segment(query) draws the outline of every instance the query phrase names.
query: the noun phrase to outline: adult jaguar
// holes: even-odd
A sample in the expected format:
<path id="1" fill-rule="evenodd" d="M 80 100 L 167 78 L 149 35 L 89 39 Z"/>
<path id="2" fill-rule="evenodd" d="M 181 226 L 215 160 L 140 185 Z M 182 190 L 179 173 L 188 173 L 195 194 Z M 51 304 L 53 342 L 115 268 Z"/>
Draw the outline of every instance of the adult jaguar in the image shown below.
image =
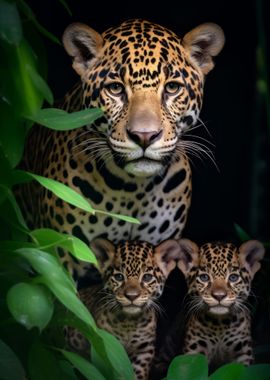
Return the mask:
<path id="1" fill-rule="evenodd" d="M 49 226 L 58 230 L 76 235 L 87 243 L 97 236 L 104 237 L 116 242 L 122 239 L 141 239 L 155 244 L 170 237 L 179 238 L 185 224 L 191 197 L 191 172 L 186 154 L 190 147 L 182 139 L 184 132 L 196 124 L 202 104 L 204 77 L 214 66 L 212 58 L 220 52 L 224 43 L 224 36 L 220 27 L 212 23 L 202 24 L 185 35 L 183 39 L 161 26 L 142 20 L 129 20 L 114 28 L 110 28 L 101 35 L 86 25 L 76 23 L 69 26 L 64 33 L 63 40 L 66 50 L 73 58 L 73 67 L 81 78 L 81 83 L 67 95 L 62 108 L 70 111 L 101 106 L 105 115 L 94 123 L 79 130 L 61 132 L 34 127 L 26 145 L 23 167 L 28 170 L 61 181 L 84 195 L 94 208 L 135 216 L 141 221 L 141 225 L 134 225 L 102 214 L 90 215 L 63 202 L 46 190 L 32 187 L 26 191 L 25 207 L 30 218 L 28 222 L 35 226 Z M 62 259 L 74 277 L 84 274 L 86 268 L 66 255 Z"/>

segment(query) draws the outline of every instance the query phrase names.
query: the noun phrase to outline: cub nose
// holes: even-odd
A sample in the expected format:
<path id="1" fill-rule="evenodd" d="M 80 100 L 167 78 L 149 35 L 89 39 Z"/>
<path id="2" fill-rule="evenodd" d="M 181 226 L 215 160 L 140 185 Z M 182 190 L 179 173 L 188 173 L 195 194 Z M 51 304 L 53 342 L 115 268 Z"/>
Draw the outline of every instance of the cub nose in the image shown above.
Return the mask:
<path id="1" fill-rule="evenodd" d="M 127 129 L 127 134 L 129 138 L 144 149 L 145 149 L 150 145 L 161 138 L 162 132 L 162 130 L 158 131 L 153 131 L 145 132 L 133 130 L 131 131 Z"/>
<path id="2" fill-rule="evenodd" d="M 138 288 L 131 286 L 133 287 L 128 287 L 126 288 L 124 293 L 127 299 L 131 300 L 129 301 L 134 301 L 140 294 L 140 290 Z"/>
<path id="3" fill-rule="evenodd" d="M 216 289 L 212 290 L 211 294 L 213 298 L 214 298 L 218 301 L 220 302 L 221 301 L 227 296 L 227 293 L 225 289 L 217 288 L 219 289 Z"/>

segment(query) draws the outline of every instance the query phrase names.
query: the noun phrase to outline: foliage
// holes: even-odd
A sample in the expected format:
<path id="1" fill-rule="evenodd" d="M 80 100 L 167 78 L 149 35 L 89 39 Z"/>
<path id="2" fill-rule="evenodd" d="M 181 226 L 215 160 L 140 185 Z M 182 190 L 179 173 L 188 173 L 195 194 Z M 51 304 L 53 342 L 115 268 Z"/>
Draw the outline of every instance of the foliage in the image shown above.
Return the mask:
<path id="1" fill-rule="evenodd" d="M 46 61 L 40 33 L 54 42 L 60 44 L 59 40 L 48 31 L 39 23 L 31 9 L 23 0 L 12 1 L 0 0 L 0 45 L 2 58 L 0 62 L 0 111 L 1 117 L 0 140 L 0 166 L 1 170 L 0 185 L 0 263 L 1 267 L 0 286 L 0 337 L 0 377 L 4 380 L 77 380 L 82 378 L 100 380 L 132 380 L 134 376 L 127 354 L 116 338 L 97 327 L 90 313 L 77 297 L 75 283 L 60 262 L 56 253 L 58 247 L 69 251 L 76 259 L 83 260 L 96 265 L 96 258 L 89 248 L 78 238 L 46 228 L 30 231 L 25 222 L 12 191 L 13 185 L 35 180 L 64 200 L 91 213 L 106 213 L 102 210 L 94 210 L 85 199 L 68 187 L 51 179 L 20 171 L 15 168 L 22 158 L 25 138 L 33 123 L 37 122 L 49 128 L 60 130 L 66 130 L 90 123 L 102 114 L 100 110 L 86 110 L 71 114 L 53 108 L 41 109 L 45 101 L 49 105 L 53 105 L 53 95 L 44 78 L 46 73 Z M 208 378 L 207 360 L 201 355 L 176 357 L 169 368 L 166 380 L 203 380 Z M 269 365 L 255 365 L 248 368 L 235 364 L 230 364 L 219 369 L 209 377 L 209 380 L 245 380 L 258 378 L 267 380 Z M 66 324 L 79 329 L 92 344 L 91 358 L 87 359 L 66 350 L 63 335 L 63 328 Z M 138 224 L 138 221 L 127 216 L 111 214 L 109 215 Z M 24 31 L 27 27 L 31 32 L 26 40 Z M 70 12 L 65 0 L 60 0 L 64 7 Z"/>
<path id="2" fill-rule="evenodd" d="M 94 210 L 85 198 L 68 187 L 51 179 L 17 170 L 16 166 L 21 159 L 26 135 L 34 121 L 49 128 L 60 130 L 66 130 L 76 128 L 89 124 L 102 115 L 102 110 L 86 110 L 70 114 L 64 111 L 52 108 L 40 109 L 45 101 L 53 105 L 53 95 L 44 78 L 39 56 L 34 50 L 30 40 L 25 40 L 24 27 L 31 28 L 31 35 L 36 36 L 36 29 L 57 43 L 59 41 L 39 24 L 30 8 L 24 1 L 12 2 L 0 0 L 0 45 L 4 58 L 0 63 L 1 91 L 0 107 L 2 126 L 0 133 L 0 166 L 3 171 L 0 181 L 0 196 L 1 242 L 0 249 L 1 271 L 0 284 L 2 297 L 0 307 L 1 313 L 0 336 L 0 362 L 2 379 L 80 379 L 79 371 L 86 379 L 133 379 L 133 371 L 126 353 L 116 338 L 98 328 L 88 310 L 77 297 L 75 283 L 59 261 L 56 251 L 58 247 L 67 250 L 78 259 L 97 265 L 96 258 L 87 245 L 76 237 L 60 233 L 46 228 L 30 231 L 25 222 L 12 191 L 14 185 L 35 180 L 65 201 L 90 213 L 103 212 L 103 210 Z M 64 349 L 63 328 L 66 323 L 80 329 L 91 342 L 92 348 L 92 357 L 87 360 Z M 119 215 L 113 216 L 137 223 L 136 219 Z M 27 21 L 22 25 L 21 18 L 27 14 Z"/>
<path id="3" fill-rule="evenodd" d="M 264 364 L 252 365 L 246 368 L 243 364 L 235 363 L 228 364 L 219 368 L 208 377 L 208 364 L 204 355 L 200 354 L 194 355 L 181 355 L 174 358 L 168 370 L 167 376 L 164 380 L 249 380 L 257 378 L 261 380 L 269 380 L 270 364 Z"/>

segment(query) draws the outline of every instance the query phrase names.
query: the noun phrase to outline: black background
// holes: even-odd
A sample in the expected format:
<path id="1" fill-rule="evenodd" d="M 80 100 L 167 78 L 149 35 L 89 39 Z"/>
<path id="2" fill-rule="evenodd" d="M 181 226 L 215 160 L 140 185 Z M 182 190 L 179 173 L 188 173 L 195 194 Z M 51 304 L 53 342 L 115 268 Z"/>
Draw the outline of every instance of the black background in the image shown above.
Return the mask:
<path id="1" fill-rule="evenodd" d="M 70 23 L 76 21 L 83 22 L 100 32 L 129 18 L 144 18 L 167 27 L 181 36 L 202 22 L 215 22 L 223 28 L 226 38 L 225 48 L 216 59 L 216 67 L 207 77 L 205 88 L 204 104 L 201 116 L 212 136 L 211 138 L 202 127 L 192 132 L 210 140 L 215 146 L 214 151 L 219 172 L 208 158 L 201 162 L 193 157 L 193 197 L 191 210 L 184 235 L 198 242 L 204 242 L 210 240 L 237 240 L 233 223 L 237 223 L 254 238 L 269 239 L 269 192 L 267 187 L 269 171 L 269 136 L 267 132 L 266 118 L 263 111 L 258 118 L 258 108 L 256 99 L 256 48 L 258 39 L 256 21 L 256 1 L 180 1 L 174 3 L 168 1 L 156 2 L 128 1 L 124 2 L 114 1 L 106 2 L 102 0 L 88 1 L 68 1 L 73 15 L 71 17 L 57 0 L 41 2 L 29 2 L 41 24 L 60 39 L 65 28 Z M 71 67 L 71 61 L 64 49 L 48 40 L 44 39 L 48 56 L 48 80 L 56 99 L 62 97 L 78 79 Z M 270 37 L 267 28 L 267 10 L 265 4 L 263 8 L 266 36 Z M 259 150 L 254 146 L 257 139 L 261 140 Z"/>

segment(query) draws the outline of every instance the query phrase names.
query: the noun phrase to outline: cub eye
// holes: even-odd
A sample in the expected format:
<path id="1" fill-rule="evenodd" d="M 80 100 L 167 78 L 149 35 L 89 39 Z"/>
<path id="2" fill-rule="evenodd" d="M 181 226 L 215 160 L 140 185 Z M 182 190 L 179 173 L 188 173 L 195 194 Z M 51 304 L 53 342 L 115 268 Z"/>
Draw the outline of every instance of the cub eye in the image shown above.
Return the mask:
<path id="1" fill-rule="evenodd" d="M 238 280 L 240 276 L 238 274 L 232 273 L 234 274 L 230 274 L 228 279 L 229 279 L 230 282 L 234 282 L 238 281 Z"/>
<path id="2" fill-rule="evenodd" d="M 115 280 L 119 282 L 124 281 L 124 275 L 120 273 L 115 273 L 117 274 L 113 274 L 115 275 L 113 276 Z"/>
<path id="3" fill-rule="evenodd" d="M 210 278 L 208 274 L 204 273 L 205 274 L 201 274 L 200 273 L 199 278 L 202 282 L 206 282 L 210 280 Z"/>
<path id="4" fill-rule="evenodd" d="M 150 282 L 152 280 L 153 276 L 153 275 L 149 273 L 145 273 L 142 278 L 142 281 L 146 282 Z"/>
<path id="5" fill-rule="evenodd" d="M 124 84 L 122 84 L 118 82 L 113 82 L 106 85 L 106 88 L 110 94 L 115 96 L 119 96 L 125 93 L 125 89 L 123 85 Z"/>
<path id="6" fill-rule="evenodd" d="M 179 92 L 182 87 L 183 86 L 179 83 L 177 82 L 172 82 L 174 81 L 166 83 L 165 88 L 164 88 L 166 93 L 169 95 L 175 95 Z"/>

